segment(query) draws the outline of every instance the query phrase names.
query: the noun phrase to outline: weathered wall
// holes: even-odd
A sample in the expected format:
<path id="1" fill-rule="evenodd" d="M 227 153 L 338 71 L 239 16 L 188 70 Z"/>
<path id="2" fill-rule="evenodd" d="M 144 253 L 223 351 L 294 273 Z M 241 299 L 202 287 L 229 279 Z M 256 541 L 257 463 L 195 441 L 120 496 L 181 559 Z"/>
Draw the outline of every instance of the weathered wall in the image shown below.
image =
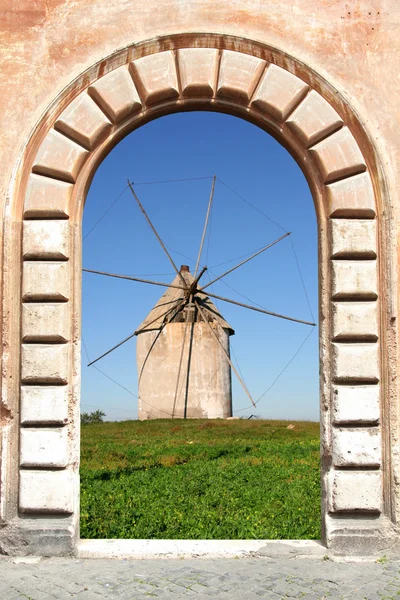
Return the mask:
<path id="1" fill-rule="evenodd" d="M 138 413 L 139 419 L 160 418 L 184 418 L 186 404 L 186 418 L 224 418 L 232 416 L 231 377 L 229 363 L 223 350 L 210 329 L 212 326 L 225 350 L 229 354 L 229 336 L 218 324 L 212 323 L 197 322 L 191 324 L 185 336 L 186 323 L 171 323 L 165 326 L 160 334 L 157 330 L 139 334 L 137 340 L 137 369 L 139 381 L 139 392 Z M 183 357 L 181 370 L 179 370 L 183 346 Z M 179 384 L 177 389 L 178 374 L 179 372 Z"/>
<path id="2" fill-rule="evenodd" d="M 399 155 L 396 56 L 398 52 L 400 8 L 395 1 L 353 3 L 296 1 L 288 3 L 247 0 L 227 2 L 216 0 L 123 2 L 39 2 L 25 0 L 6 3 L 1 14 L 5 32 L 2 43 L 2 88 L 8 91 L 0 97 L 2 123 L 0 188 L 4 221 L 3 269 L 2 438 L 0 518 L 4 526 L 0 536 L 0 548 L 7 552 L 72 553 L 78 533 L 79 503 L 78 487 L 79 445 L 80 219 L 87 187 L 100 160 L 122 136 L 151 118 L 186 108 L 215 109 L 248 118 L 276 136 L 294 154 L 308 179 L 315 201 L 319 227 L 320 265 L 321 419 L 324 541 L 333 547 L 354 552 L 386 548 L 397 544 L 397 523 L 400 516 L 398 430 L 397 271 Z"/>
<path id="3" fill-rule="evenodd" d="M 395 0 L 360 0 L 352 2 L 324 0 L 293 0 L 288 2 L 249 0 L 233 0 L 228 3 L 211 0 L 98 0 L 2 0 L 0 13 L 2 36 L 0 85 L 5 92 L 0 97 L 2 168 L 0 190 L 3 195 L 9 184 L 11 171 L 27 137 L 45 109 L 59 92 L 86 69 L 109 54 L 132 43 L 165 35 L 190 32 L 205 32 L 227 34 L 261 41 L 281 49 L 311 66 L 336 86 L 354 106 L 384 154 L 389 183 L 394 191 L 398 182 L 399 151 L 395 126 L 399 122 L 398 83 L 395 60 L 399 44 L 400 4 Z"/>

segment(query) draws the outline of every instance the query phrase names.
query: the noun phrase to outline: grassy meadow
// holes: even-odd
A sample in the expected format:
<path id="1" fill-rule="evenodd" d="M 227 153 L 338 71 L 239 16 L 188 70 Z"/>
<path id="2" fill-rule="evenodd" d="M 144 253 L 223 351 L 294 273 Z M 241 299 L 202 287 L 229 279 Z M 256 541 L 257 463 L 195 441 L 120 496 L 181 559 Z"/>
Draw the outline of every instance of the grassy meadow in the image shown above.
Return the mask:
<path id="1" fill-rule="evenodd" d="M 81 447 L 81 538 L 239 539 L 320 539 L 319 423 L 293 422 L 294 428 L 288 429 L 289 422 L 258 420 L 163 420 L 130 421 L 83 425 Z"/>

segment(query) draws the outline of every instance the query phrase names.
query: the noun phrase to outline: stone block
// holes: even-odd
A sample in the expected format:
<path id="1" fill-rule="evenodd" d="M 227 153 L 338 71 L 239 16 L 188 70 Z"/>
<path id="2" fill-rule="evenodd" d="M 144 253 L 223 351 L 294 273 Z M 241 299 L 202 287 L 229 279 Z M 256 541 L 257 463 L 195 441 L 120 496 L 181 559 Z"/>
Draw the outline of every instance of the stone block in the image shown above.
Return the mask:
<path id="1" fill-rule="evenodd" d="M 288 116 L 307 94 L 308 86 L 305 82 L 289 72 L 271 63 L 261 80 L 254 94 L 251 104 L 252 107 L 266 113 L 275 120 L 281 123 L 285 121 Z"/>
<path id="2" fill-rule="evenodd" d="M 363 382 L 374 383 L 378 382 L 380 378 L 379 359 L 379 343 L 373 343 L 357 344 L 351 343 L 332 343 L 332 368 L 333 380 L 337 383 L 356 382 Z"/>
<path id="3" fill-rule="evenodd" d="M 92 97 L 108 116 L 113 123 L 117 123 L 141 110 L 142 106 L 139 96 L 127 67 L 123 66 L 104 76 L 87 89 L 89 94 Z"/>
<path id="4" fill-rule="evenodd" d="M 20 470 L 19 506 L 22 512 L 31 513 L 65 513 L 69 514 L 73 512 L 74 504 L 74 488 L 73 473 L 68 470 L 55 471 L 37 470 Z"/>
<path id="5" fill-rule="evenodd" d="M 378 324 L 378 310 L 377 301 L 371 302 L 332 302 L 332 336 L 333 340 L 350 341 L 376 341 L 379 335 Z"/>
<path id="6" fill-rule="evenodd" d="M 69 311 L 69 307 L 67 303 L 26 303 L 22 305 L 22 340 L 25 342 L 65 342 L 69 340 L 70 336 Z"/>
<path id="7" fill-rule="evenodd" d="M 68 260 L 69 256 L 69 225 L 68 221 L 56 220 L 40 220 L 35 221 L 25 221 L 23 224 L 23 256 L 25 260 Z"/>
<path id="8" fill-rule="evenodd" d="M 69 349 L 68 344 L 22 344 L 21 369 L 21 377 L 23 383 L 43 383 L 64 384 L 68 382 L 69 360 Z"/>
<path id="9" fill-rule="evenodd" d="M 68 434 L 66 426 L 59 428 L 22 428 L 20 434 L 20 465 L 23 467 L 43 467 L 62 468 L 68 465 Z"/>
<path id="10" fill-rule="evenodd" d="M 254 90 L 258 83 L 266 65 L 265 61 L 252 56 L 228 50 L 224 50 L 221 57 L 218 82 L 217 87 L 217 96 L 238 101 L 246 104 L 249 102 Z"/>
<path id="11" fill-rule="evenodd" d="M 287 126 L 299 137 L 304 146 L 309 147 L 313 145 L 338 129 L 342 126 L 343 122 L 341 118 L 328 102 L 319 94 L 316 91 L 312 90 L 292 113 L 286 122 Z"/>
<path id="12" fill-rule="evenodd" d="M 181 49 L 177 51 L 182 93 L 186 97 L 212 97 L 214 94 L 214 89 L 219 56 L 218 50 L 206 48 L 189 48 L 187 49 Z"/>
<path id="13" fill-rule="evenodd" d="M 377 264 L 375 260 L 366 260 L 362 261 L 352 260 L 333 260 L 331 273 L 332 277 L 332 299 L 355 299 L 353 300 L 364 299 L 375 300 L 378 296 L 377 269 Z"/>
<path id="14" fill-rule="evenodd" d="M 321 172 L 322 177 L 325 183 L 329 183 L 335 181 L 336 179 L 343 178 L 358 174 L 366 170 L 366 164 L 358 145 L 347 127 L 344 127 L 312 147 L 310 151 L 315 158 Z"/>
<path id="15" fill-rule="evenodd" d="M 330 231 L 330 252 L 331 258 L 338 258 L 351 259 L 360 258 L 367 259 L 376 258 L 377 254 L 377 243 L 376 220 L 344 219 L 332 219 L 329 221 Z"/>
<path id="16" fill-rule="evenodd" d="M 20 417 L 22 425 L 43 424 L 66 424 L 68 421 L 68 386 L 49 386 L 51 385 L 40 386 L 30 385 L 21 387 L 21 396 Z"/>
<path id="17" fill-rule="evenodd" d="M 380 512 L 382 505 L 382 477 L 380 471 L 335 471 L 331 473 L 329 504 L 329 510 L 333 512 L 349 511 L 353 512 L 368 511 Z"/>
<path id="18" fill-rule="evenodd" d="M 52 129 L 43 141 L 34 160 L 33 167 L 33 172 L 64 180 L 71 183 L 75 182 L 80 170 L 87 155 L 87 151 L 78 144 L 68 138 L 61 133 Z"/>
<path id="19" fill-rule="evenodd" d="M 380 387 L 378 383 L 377 385 L 358 385 L 354 386 L 348 385 L 343 386 L 334 384 L 332 392 L 332 400 L 333 422 L 336 424 L 362 424 L 364 423 L 375 424 L 379 423 L 380 417 Z"/>
<path id="20" fill-rule="evenodd" d="M 112 126 L 110 122 L 102 111 L 86 92 L 82 92 L 78 97 L 73 100 L 55 122 L 54 128 L 70 137 L 80 145 L 89 150 L 94 149 L 99 142 L 110 132 Z"/>
<path id="21" fill-rule="evenodd" d="M 328 217 L 351 217 L 371 219 L 375 218 L 376 214 L 376 206 L 374 193 L 370 176 L 368 172 L 366 172 L 326 186 L 327 210 Z"/>
<path id="22" fill-rule="evenodd" d="M 65 262 L 31 261 L 24 261 L 23 266 L 22 289 L 22 297 L 24 301 L 65 301 L 69 299 L 70 295 L 70 279 L 69 264 Z"/>
<path id="23" fill-rule="evenodd" d="M 152 105 L 164 101 L 176 99 L 179 95 L 179 91 L 174 54 L 170 51 L 166 51 L 140 58 L 130 64 L 130 70 L 142 101 L 147 105 Z"/>
<path id="24" fill-rule="evenodd" d="M 65 219 L 69 217 L 69 204 L 73 186 L 69 183 L 34 174 L 30 174 L 25 198 L 24 211 L 24 219 L 46 218 L 57 219 Z"/>
<path id="25" fill-rule="evenodd" d="M 339 467 L 373 467 L 380 466 L 381 462 L 381 438 L 379 428 L 375 427 L 374 428 L 362 429 L 358 428 L 354 429 L 334 429 L 332 441 L 333 447 L 332 453 L 334 466 Z"/>

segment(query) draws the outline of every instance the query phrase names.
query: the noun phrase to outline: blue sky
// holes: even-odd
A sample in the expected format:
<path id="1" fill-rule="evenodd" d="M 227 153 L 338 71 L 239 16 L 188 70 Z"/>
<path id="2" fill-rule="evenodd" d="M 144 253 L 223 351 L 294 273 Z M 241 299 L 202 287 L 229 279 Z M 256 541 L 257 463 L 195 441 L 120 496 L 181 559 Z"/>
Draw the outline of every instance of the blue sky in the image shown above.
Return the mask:
<path id="1" fill-rule="evenodd" d="M 213 174 L 251 203 L 252 207 L 217 180 L 210 226 L 201 263 L 208 265 L 210 278 L 220 274 L 247 256 L 290 230 L 315 320 L 318 316 L 318 269 L 316 216 L 309 187 L 299 167 L 287 151 L 267 133 L 241 119 L 217 113 L 193 112 L 172 115 L 150 122 L 122 140 L 100 165 L 89 190 L 83 217 L 83 264 L 85 268 L 139 276 L 169 283 L 174 277 L 173 269 L 139 210 L 127 186 L 127 178 L 135 182 L 136 191 L 177 265 L 186 264 L 193 268 L 199 247 Z M 296 353 L 310 331 L 309 327 L 264 315 L 217 301 L 218 308 L 237 333 L 231 339 L 232 358 L 237 363 L 254 399 L 260 398 Z M 133 332 L 163 293 L 164 288 L 83 273 L 83 338 L 91 361 Z M 214 293 L 242 302 L 258 304 L 269 310 L 312 321 L 290 240 L 286 239 L 214 285 Z M 249 400 L 233 375 L 233 406 L 238 415 L 256 414 L 264 418 L 319 420 L 318 379 L 318 333 L 315 329 L 293 361 L 255 408 L 241 411 L 249 405 Z M 136 337 L 96 364 L 113 382 L 93 367 L 87 367 L 87 355 L 82 347 L 82 411 L 103 410 L 109 419 L 117 420 L 137 417 L 136 342 Z M 206 178 L 183 182 L 150 184 L 144 182 L 191 178 Z M 102 220 L 98 221 L 121 193 L 120 197 Z"/>

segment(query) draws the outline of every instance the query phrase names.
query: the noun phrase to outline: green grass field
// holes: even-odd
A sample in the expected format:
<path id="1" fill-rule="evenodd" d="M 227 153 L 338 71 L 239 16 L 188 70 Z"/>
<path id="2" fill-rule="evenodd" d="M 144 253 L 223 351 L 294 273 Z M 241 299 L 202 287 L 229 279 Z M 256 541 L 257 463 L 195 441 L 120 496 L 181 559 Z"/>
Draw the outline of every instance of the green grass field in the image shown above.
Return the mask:
<path id="1" fill-rule="evenodd" d="M 240 420 L 155 420 L 115 422 L 82 426 L 81 459 L 81 538 L 250 539 L 320 539 L 319 423 L 293 422 L 295 429 L 287 429 L 288 421 Z"/>

